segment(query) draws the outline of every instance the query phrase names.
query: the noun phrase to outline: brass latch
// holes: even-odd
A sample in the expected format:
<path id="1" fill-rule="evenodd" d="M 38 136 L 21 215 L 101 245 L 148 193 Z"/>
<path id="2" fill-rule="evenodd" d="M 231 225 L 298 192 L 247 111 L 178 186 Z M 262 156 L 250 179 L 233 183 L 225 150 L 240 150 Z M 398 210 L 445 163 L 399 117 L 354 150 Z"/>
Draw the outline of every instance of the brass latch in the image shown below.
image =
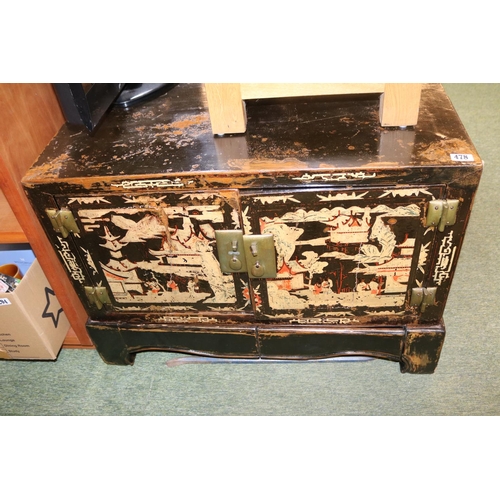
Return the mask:
<path id="1" fill-rule="evenodd" d="M 420 307 L 420 311 L 423 313 L 429 305 L 434 305 L 437 289 L 436 287 L 426 288 L 421 287 L 419 288 L 413 288 L 411 291 L 410 306 L 415 307 Z"/>
<path id="2" fill-rule="evenodd" d="M 260 235 L 243 235 L 242 231 L 236 230 L 217 230 L 215 232 L 220 266 L 223 273 L 248 273 L 251 278 L 274 278 L 277 276 L 276 262 L 276 256 L 274 244 L 274 238 L 272 234 Z"/>
<path id="3" fill-rule="evenodd" d="M 111 303 L 106 287 L 85 287 L 85 292 L 88 299 L 90 303 L 96 306 L 99 310 L 103 308 L 103 305 Z"/>
<path id="4" fill-rule="evenodd" d="M 46 212 L 49 217 L 54 228 L 56 232 L 61 233 L 63 238 L 67 238 L 70 233 L 81 233 L 76 223 L 73 215 L 71 211 L 67 209 L 55 210 L 57 209 L 47 209 Z"/>
<path id="5" fill-rule="evenodd" d="M 450 200 L 433 200 L 429 202 L 424 227 L 437 227 L 440 232 L 444 231 L 445 227 L 455 224 L 458 210 L 459 200 Z"/>

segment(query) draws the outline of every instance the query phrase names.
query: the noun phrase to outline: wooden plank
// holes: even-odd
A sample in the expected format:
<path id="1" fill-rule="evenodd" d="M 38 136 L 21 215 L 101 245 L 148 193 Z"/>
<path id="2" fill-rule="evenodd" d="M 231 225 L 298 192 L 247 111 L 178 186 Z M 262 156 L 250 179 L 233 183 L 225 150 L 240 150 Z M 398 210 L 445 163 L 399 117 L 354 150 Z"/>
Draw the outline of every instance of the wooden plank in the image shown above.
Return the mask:
<path id="1" fill-rule="evenodd" d="M 89 346 L 93 345 L 85 329 L 87 315 L 62 267 L 35 214 L 25 195 L 21 183 L 21 179 L 65 121 L 52 85 L 48 84 L 0 84 L 0 187 L 41 266 L 81 344 Z"/>
<path id="2" fill-rule="evenodd" d="M 28 168 L 36 159 L 42 150 L 52 138 L 64 122 L 64 118 L 53 90 L 51 84 L 0 84 L 0 108 L 1 112 L 0 129 L 0 156 L 10 170 L 14 171 L 16 179 L 20 180 Z"/>
<path id="3" fill-rule="evenodd" d="M 18 222 L 15 216 L 2 191 L 0 191 L 0 244 L 11 244 L 28 243 L 28 240 L 24 232 Z"/>
<path id="4" fill-rule="evenodd" d="M 252 83 L 241 83 L 241 95 L 243 99 L 273 98 L 280 97 L 314 96 L 323 95 L 337 95 L 352 94 L 375 93 L 380 93 L 384 92 L 385 83 L 363 83 L 359 84 L 345 83 Z"/>
<path id="5" fill-rule="evenodd" d="M 94 346 L 92 345 L 86 345 L 82 344 L 79 338 L 76 334 L 74 330 L 70 328 L 66 336 L 62 347 L 64 348 L 79 349 L 83 348 L 84 349 L 94 348 Z"/>

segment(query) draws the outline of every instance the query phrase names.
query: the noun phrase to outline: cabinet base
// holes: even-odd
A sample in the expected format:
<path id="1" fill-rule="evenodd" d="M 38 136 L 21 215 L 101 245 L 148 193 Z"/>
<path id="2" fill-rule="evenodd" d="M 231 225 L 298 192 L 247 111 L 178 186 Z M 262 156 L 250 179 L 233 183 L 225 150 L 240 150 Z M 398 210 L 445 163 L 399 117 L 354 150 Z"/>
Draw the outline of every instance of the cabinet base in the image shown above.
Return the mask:
<path id="1" fill-rule="evenodd" d="M 223 325 L 215 326 L 171 325 L 140 325 L 94 322 L 87 323 L 87 331 L 102 359 L 108 364 L 121 365 L 133 365 L 137 352 L 158 350 L 227 358 L 308 360 L 345 356 L 363 356 L 399 362 L 402 373 L 430 374 L 434 372 L 438 363 L 445 335 L 445 328 L 442 322 L 435 325 L 411 325 L 396 327 L 299 327 L 272 325 Z"/>

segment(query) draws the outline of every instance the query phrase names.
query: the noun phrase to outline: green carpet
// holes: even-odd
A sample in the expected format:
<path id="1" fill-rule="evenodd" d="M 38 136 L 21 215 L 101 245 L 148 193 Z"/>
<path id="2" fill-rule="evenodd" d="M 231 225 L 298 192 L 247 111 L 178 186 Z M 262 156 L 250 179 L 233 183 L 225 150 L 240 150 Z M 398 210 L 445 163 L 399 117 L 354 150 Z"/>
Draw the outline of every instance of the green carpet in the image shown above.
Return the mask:
<path id="1" fill-rule="evenodd" d="M 500 157 L 500 84 L 446 84 L 445 87 L 486 165 L 445 313 L 447 335 L 437 371 L 432 375 L 401 374 L 397 363 L 387 361 L 302 363 L 200 364 L 169 367 L 165 363 L 179 355 L 170 353 L 140 353 L 132 367 L 107 366 L 94 350 L 63 350 L 56 362 L 0 362 L 0 415 L 258 415 L 343 416 L 366 415 L 500 415 L 500 348 L 499 289 L 495 272 L 499 268 L 500 217 L 500 171 L 496 166 Z"/>

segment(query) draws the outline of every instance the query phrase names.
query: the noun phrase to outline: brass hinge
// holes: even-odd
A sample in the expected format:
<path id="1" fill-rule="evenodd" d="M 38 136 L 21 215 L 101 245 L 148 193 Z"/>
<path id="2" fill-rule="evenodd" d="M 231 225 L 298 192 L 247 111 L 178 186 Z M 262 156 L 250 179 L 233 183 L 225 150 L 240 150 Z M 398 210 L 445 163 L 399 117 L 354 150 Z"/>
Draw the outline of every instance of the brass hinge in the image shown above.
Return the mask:
<path id="1" fill-rule="evenodd" d="M 96 306 L 99 310 L 102 309 L 104 304 L 109 304 L 111 303 L 106 287 L 85 287 L 85 292 L 88 299 L 90 303 Z"/>
<path id="2" fill-rule="evenodd" d="M 427 306 L 435 304 L 435 300 L 437 289 L 436 287 L 428 288 L 418 287 L 420 288 L 413 288 L 411 291 L 410 306 L 415 307 L 419 307 L 421 312 L 425 312 Z"/>
<path id="3" fill-rule="evenodd" d="M 427 209 L 426 220 L 424 226 L 427 227 L 437 227 L 440 232 L 444 231 L 445 227 L 455 224 L 458 210 L 459 200 L 451 200 L 447 199 L 445 200 L 434 200 L 430 201 Z"/>
<path id="4" fill-rule="evenodd" d="M 71 211 L 67 209 L 63 209 L 59 210 L 55 209 L 47 209 L 46 212 L 49 217 L 54 228 L 56 232 L 61 233 L 63 238 L 67 238 L 70 233 L 81 233 L 76 223 L 73 215 Z"/>

